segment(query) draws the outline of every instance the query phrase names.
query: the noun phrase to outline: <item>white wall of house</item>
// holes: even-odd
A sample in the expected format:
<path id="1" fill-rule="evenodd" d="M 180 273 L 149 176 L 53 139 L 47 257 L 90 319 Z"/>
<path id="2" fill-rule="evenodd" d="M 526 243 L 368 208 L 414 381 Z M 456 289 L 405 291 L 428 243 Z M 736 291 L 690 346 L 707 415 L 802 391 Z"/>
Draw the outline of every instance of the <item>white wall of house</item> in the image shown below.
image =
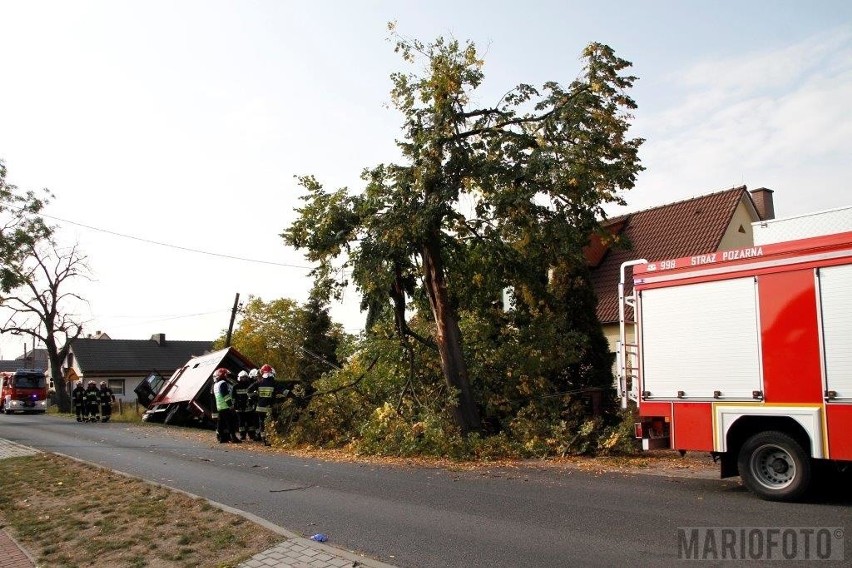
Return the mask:
<path id="1" fill-rule="evenodd" d="M 88 376 L 82 372 L 75 357 L 71 366 L 66 373 L 66 377 L 69 381 L 69 389 L 73 389 L 73 381 L 82 380 L 85 385 L 90 380 L 95 380 L 99 385 L 101 381 L 106 381 L 112 390 L 117 400 L 130 403 L 135 402 L 137 397 L 134 390 L 147 375 L 131 374 L 117 374 L 110 376 L 106 376 L 99 374 L 95 376 Z"/>
<path id="2" fill-rule="evenodd" d="M 753 245 L 754 241 L 754 237 L 752 224 L 757 218 L 753 208 L 741 201 L 737 207 L 730 223 L 720 243 L 718 250 L 725 250 L 749 247 Z"/>

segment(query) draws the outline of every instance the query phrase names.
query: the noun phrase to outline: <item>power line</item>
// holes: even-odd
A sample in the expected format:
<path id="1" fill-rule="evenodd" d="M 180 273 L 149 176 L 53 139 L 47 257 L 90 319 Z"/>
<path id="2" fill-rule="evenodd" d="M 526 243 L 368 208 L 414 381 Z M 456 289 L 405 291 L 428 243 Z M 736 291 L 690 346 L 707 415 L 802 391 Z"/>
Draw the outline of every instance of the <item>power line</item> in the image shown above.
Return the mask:
<path id="1" fill-rule="evenodd" d="M 144 325 L 179 319 L 200 317 L 205 316 L 228 312 L 231 310 L 229 309 L 225 310 L 219 310 L 208 312 L 162 317 L 155 319 L 149 319 L 144 321 L 128 322 L 110 326 L 113 329 L 118 329 L 130 327 L 134 327 Z M 110 316 L 93 316 L 93 319 L 101 321 L 113 318 L 143 318 L 146 316 Z"/>
<path id="2" fill-rule="evenodd" d="M 214 314 L 229 310 L 220 309 L 215 311 L 187 314 L 165 314 L 133 315 L 113 315 L 109 314 L 101 315 L 102 318 L 121 319 L 159 318 L 154 321 L 163 321 L 171 319 L 176 319 Z"/>
<path id="3" fill-rule="evenodd" d="M 146 243 L 179 250 L 234 260 L 291 268 L 295 268 L 309 270 L 313 268 L 309 266 L 297 265 L 243 257 L 212 252 L 153 240 L 122 233 L 85 224 L 41 213 L 40 216 L 77 226 L 91 230 Z"/>

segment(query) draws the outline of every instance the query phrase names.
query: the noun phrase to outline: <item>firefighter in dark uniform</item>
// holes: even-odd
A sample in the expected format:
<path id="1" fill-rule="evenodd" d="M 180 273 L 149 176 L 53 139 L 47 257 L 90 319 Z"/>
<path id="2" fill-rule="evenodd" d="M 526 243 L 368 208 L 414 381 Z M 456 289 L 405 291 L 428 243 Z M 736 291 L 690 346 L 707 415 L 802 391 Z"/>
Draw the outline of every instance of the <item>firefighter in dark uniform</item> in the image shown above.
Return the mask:
<path id="1" fill-rule="evenodd" d="M 88 416 L 88 411 L 86 403 L 86 391 L 81 380 L 78 380 L 75 385 L 74 389 L 72 391 L 72 399 L 77 421 L 82 422 L 86 420 Z"/>
<path id="2" fill-rule="evenodd" d="M 114 394 L 105 381 L 100 382 L 100 390 L 99 390 L 101 410 L 101 422 L 107 422 L 111 419 L 112 404 L 115 400 Z"/>
<path id="3" fill-rule="evenodd" d="M 270 411 L 273 404 L 279 400 L 285 397 L 288 391 L 282 389 L 275 379 L 275 371 L 270 365 L 266 364 L 260 368 L 261 380 L 254 385 L 252 390 L 256 390 L 257 394 L 257 403 L 256 412 L 258 419 L 258 430 L 261 439 L 266 446 L 271 445 L 268 440 L 265 424 Z"/>
<path id="4" fill-rule="evenodd" d="M 216 429 L 217 439 L 220 443 L 232 442 L 241 443 L 237 435 L 238 422 L 236 413 L 233 406 L 232 388 L 230 384 L 226 379 L 230 375 L 230 371 L 225 368 L 219 368 L 214 373 L 213 393 L 215 398 L 218 416 Z"/>
<path id="5" fill-rule="evenodd" d="M 259 370 L 256 367 L 249 372 L 248 400 L 247 407 L 247 416 L 248 424 L 247 429 L 250 439 L 254 441 L 260 441 L 260 437 L 258 427 L 258 417 L 256 412 L 258 395 L 257 388 L 257 384 L 261 379 Z"/>
<path id="6" fill-rule="evenodd" d="M 250 412 L 248 406 L 248 389 L 251 384 L 247 371 L 240 371 L 237 375 L 237 383 L 234 387 L 234 410 L 237 414 L 237 420 L 239 424 L 236 429 L 240 436 L 240 440 L 245 440 L 249 422 L 249 417 L 255 413 Z"/>
<path id="7" fill-rule="evenodd" d="M 87 381 L 88 382 L 85 394 L 86 396 L 86 405 L 88 409 L 88 422 L 99 422 L 100 404 L 100 393 L 94 380 Z"/>

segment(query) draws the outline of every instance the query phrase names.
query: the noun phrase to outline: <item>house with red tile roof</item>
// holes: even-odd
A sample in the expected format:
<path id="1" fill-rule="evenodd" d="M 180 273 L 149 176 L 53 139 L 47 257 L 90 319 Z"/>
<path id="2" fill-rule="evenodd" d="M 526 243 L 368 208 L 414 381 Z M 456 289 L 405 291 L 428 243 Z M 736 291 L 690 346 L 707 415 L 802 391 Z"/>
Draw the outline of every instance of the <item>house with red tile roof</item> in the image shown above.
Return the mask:
<path id="1" fill-rule="evenodd" d="M 613 238 L 594 237 L 586 250 L 586 256 L 591 268 L 592 282 L 598 298 L 597 314 L 613 352 L 619 335 L 618 288 L 621 264 L 626 261 L 644 258 L 650 261 L 683 257 L 754 245 L 751 223 L 774 218 L 773 191 L 764 187 L 749 191 L 745 186 L 741 186 L 609 219 L 604 225 Z M 624 292 L 631 293 L 629 286 Z"/>

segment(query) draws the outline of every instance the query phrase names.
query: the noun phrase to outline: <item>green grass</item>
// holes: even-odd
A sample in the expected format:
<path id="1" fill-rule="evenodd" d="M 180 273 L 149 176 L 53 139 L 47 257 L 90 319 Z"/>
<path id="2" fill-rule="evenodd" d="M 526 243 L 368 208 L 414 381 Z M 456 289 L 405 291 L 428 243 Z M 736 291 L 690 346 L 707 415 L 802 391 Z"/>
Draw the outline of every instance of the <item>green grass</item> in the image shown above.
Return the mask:
<path id="1" fill-rule="evenodd" d="M 283 538 L 242 518 L 214 507 L 204 500 L 187 496 L 109 471 L 50 454 L 39 454 L 34 456 L 0 459 L 0 479 L 16 491 L 0 491 L 0 524 L 37 556 L 38 565 L 57 567 L 114 566 L 165 566 L 222 567 L 235 566 Z M 92 502 L 92 495 L 98 495 L 98 505 Z M 101 495 L 107 495 L 105 503 Z"/>

